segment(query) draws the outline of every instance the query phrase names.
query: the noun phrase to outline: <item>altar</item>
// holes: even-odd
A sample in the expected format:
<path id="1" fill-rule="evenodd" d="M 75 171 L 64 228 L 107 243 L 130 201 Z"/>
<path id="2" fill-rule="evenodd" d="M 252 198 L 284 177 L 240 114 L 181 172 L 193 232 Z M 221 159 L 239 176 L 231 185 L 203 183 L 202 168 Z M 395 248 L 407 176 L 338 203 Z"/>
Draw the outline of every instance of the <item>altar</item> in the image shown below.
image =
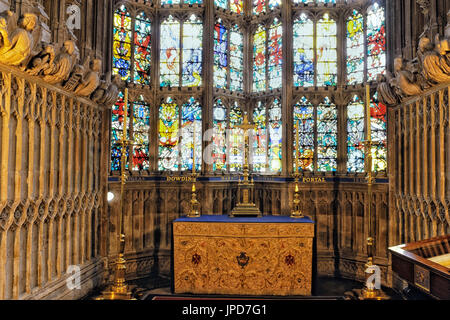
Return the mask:
<path id="1" fill-rule="evenodd" d="M 204 215 L 197 218 L 182 217 L 173 222 L 173 277 L 175 293 L 243 295 L 274 295 L 279 296 L 302 295 L 311 295 L 313 245 L 314 231 L 314 222 L 307 217 L 299 218 L 293 218 L 286 216 L 265 216 L 256 218 Z"/>

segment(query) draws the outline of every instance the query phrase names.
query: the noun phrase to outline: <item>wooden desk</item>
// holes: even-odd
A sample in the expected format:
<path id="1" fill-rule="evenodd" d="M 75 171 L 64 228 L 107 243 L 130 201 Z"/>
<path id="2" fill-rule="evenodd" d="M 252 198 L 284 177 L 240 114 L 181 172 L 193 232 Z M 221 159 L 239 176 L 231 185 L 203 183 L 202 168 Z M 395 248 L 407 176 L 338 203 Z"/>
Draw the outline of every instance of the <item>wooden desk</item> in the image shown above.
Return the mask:
<path id="1" fill-rule="evenodd" d="M 450 269 L 448 265 L 448 255 L 450 252 L 450 235 L 443 236 L 388 248 L 392 255 L 392 269 L 400 277 L 434 298 L 446 300 L 450 300 Z"/>
<path id="2" fill-rule="evenodd" d="M 312 250 L 314 234 L 314 224 L 309 218 L 293 219 L 289 217 L 267 216 L 260 218 L 231 218 L 227 216 L 203 216 L 199 218 L 181 218 L 173 222 L 174 264 L 174 293 L 249 295 L 311 295 L 312 267 Z"/>

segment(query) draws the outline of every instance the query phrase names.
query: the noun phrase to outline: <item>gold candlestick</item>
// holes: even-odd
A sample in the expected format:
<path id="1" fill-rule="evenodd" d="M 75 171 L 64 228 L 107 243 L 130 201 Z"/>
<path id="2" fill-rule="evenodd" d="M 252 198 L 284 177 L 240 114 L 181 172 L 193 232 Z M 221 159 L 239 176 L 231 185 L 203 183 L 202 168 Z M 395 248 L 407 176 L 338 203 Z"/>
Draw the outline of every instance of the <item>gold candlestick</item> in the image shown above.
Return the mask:
<path id="1" fill-rule="evenodd" d="M 365 95 L 366 99 L 365 104 L 365 111 L 366 123 L 367 137 L 364 143 L 365 147 L 365 154 L 367 173 L 366 177 L 368 188 L 368 227 L 367 250 L 368 257 L 367 262 L 365 265 L 365 285 L 363 289 L 354 289 L 353 291 L 357 296 L 358 299 L 363 300 L 385 300 L 389 298 L 381 289 L 381 285 L 378 289 L 373 283 L 369 286 L 372 277 L 375 276 L 375 285 L 377 282 L 376 276 L 381 283 L 381 274 L 375 274 L 376 270 L 380 270 L 379 267 L 374 264 L 374 260 L 373 249 L 375 240 L 373 236 L 372 223 L 372 195 L 373 193 L 372 188 L 374 180 L 372 169 L 372 147 L 371 124 L 370 103 L 371 105 L 370 90 L 370 85 L 366 84 L 365 88 L 366 90 Z"/>
<path id="2" fill-rule="evenodd" d="M 192 177 L 193 181 L 192 188 L 192 195 L 190 203 L 190 208 L 187 216 L 190 218 L 197 218 L 201 216 L 200 213 L 200 205 L 197 199 L 196 190 L 196 147 L 195 143 L 196 127 L 196 123 L 194 119 L 193 132 L 193 158 Z"/>
<path id="3" fill-rule="evenodd" d="M 299 179 L 300 173 L 299 175 L 300 170 L 299 163 L 299 126 L 300 128 L 299 120 L 297 120 L 296 125 L 296 138 L 295 155 L 295 159 L 296 169 L 294 174 L 295 180 L 295 187 L 293 204 L 291 214 L 291 218 L 303 218 L 304 216 L 301 210 L 301 204 L 299 190 Z"/>
<path id="4" fill-rule="evenodd" d="M 130 143 L 127 138 L 127 123 L 128 101 L 128 88 L 125 88 L 123 126 L 122 138 L 120 143 L 122 147 L 121 158 L 121 205 L 120 210 L 118 246 L 119 250 L 118 256 L 116 261 L 114 281 L 110 288 L 103 292 L 101 297 L 97 298 L 97 300 L 132 300 L 132 294 L 128 289 L 125 279 L 126 261 L 124 257 L 125 246 L 124 221 L 124 209 L 125 193 L 124 191 L 127 178 L 127 174 L 125 168 L 127 160 L 127 148 Z"/>

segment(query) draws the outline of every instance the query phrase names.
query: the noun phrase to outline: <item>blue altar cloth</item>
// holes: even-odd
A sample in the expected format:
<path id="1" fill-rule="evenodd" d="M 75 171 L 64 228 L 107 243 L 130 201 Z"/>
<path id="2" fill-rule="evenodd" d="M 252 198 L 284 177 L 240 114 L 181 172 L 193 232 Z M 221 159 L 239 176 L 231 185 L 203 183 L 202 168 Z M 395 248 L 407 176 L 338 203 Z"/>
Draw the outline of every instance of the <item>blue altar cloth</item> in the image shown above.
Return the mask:
<path id="1" fill-rule="evenodd" d="M 174 222 L 214 222 L 237 223 L 311 223 L 315 224 L 309 217 L 299 218 L 292 218 L 288 216 L 274 216 L 252 217 L 230 217 L 227 215 L 203 215 L 198 218 L 194 218 L 182 217 L 175 220 Z"/>

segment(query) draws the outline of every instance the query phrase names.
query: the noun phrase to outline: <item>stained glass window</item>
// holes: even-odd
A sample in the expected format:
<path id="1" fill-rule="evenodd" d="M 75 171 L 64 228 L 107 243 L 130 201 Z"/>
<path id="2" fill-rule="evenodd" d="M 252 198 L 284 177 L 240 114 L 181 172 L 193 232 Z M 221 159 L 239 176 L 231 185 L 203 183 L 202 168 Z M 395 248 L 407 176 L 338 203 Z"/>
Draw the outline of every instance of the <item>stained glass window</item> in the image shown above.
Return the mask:
<path id="1" fill-rule="evenodd" d="M 271 104 L 267 105 L 260 101 L 258 102 L 257 106 L 254 110 L 253 117 L 253 121 L 255 128 L 252 138 L 253 142 L 253 150 L 252 157 L 253 171 L 258 172 L 269 172 L 273 173 L 281 171 L 282 167 L 282 129 L 281 104 L 279 100 L 275 99 Z"/>
<path id="2" fill-rule="evenodd" d="M 253 112 L 253 122 L 255 126 L 255 129 L 251 140 L 253 140 L 253 151 L 251 160 L 253 167 L 253 171 L 258 172 L 265 172 L 266 166 L 268 162 L 267 145 L 267 120 L 266 107 L 260 100 Z"/>
<path id="3" fill-rule="evenodd" d="M 299 171 L 314 171 L 315 131 L 315 121 L 314 106 L 304 97 L 302 97 L 299 102 L 294 105 L 294 170 Z M 298 168 L 296 167 L 298 162 Z M 297 140 L 298 142 L 298 148 L 297 145 Z"/>
<path id="4" fill-rule="evenodd" d="M 182 125 L 181 130 L 181 152 L 182 170 L 188 170 L 192 172 L 194 155 L 194 144 L 195 146 L 195 168 L 198 173 L 201 169 L 202 157 L 202 110 L 198 101 L 191 97 L 188 102 L 184 104 L 182 108 L 181 121 Z"/>
<path id="5" fill-rule="evenodd" d="M 243 12 L 243 1 L 241 0 L 229 0 L 230 2 L 230 7 L 231 11 L 238 14 L 242 14 Z"/>
<path id="6" fill-rule="evenodd" d="M 228 4 L 229 0 L 214 0 L 214 2 L 215 6 L 226 9 L 228 8 Z"/>
<path id="7" fill-rule="evenodd" d="M 364 150 L 365 128 L 365 111 L 364 105 L 360 98 L 355 95 L 351 103 L 347 107 L 347 131 L 348 151 L 347 153 L 348 157 L 347 168 L 348 172 L 356 172 L 354 173 L 364 172 Z"/>
<path id="8" fill-rule="evenodd" d="M 214 29 L 214 86 L 220 88 L 226 88 L 232 91 L 243 91 L 243 36 L 239 29 L 238 25 L 233 26 L 230 31 L 222 24 L 222 20 L 218 19 Z"/>
<path id="9" fill-rule="evenodd" d="M 282 120 L 281 103 L 279 99 L 275 99 L 269 109 L 269 147 L 269 168 L 270 172 L 280 172 L 282 169 L 282 140 L 283 136 L 282 131 Z"/>
<path id="10" fill-rule="evenodd" d="M 121 141 L 123 137 L 124 107 L 125 107 L 124 94 L 120 91 L 118 99 L 114 106 L 112 107 L 111 138 L 111 171 L 121 171 L 121 162 L 122 152 Z M 127 128 L 129 128 L 130 120 L 130 106 L 128 103 L 127 112 Z M 129 130 L 127 130 L 127 140 L 130 136 Z M 125 167 L 128 170 L 128 160 Z"/>
<path id="11" fill-rule="evenodd" d="M 372 140 L 373 144 L 372 149 L 372 170 L 375 172 L 386 171 L 387 167 L 387 112 L 386 105 L 382 104 L 378 99 L 378 95 L 379 94 L 375 93 L 371 100 L 371 107 L 370 111 L 371 115 L 371 124 Z"/>
<path id="12" fill-rule="evenodd" d="M 274 89 L 282 87 L 282 35 L 282 28 L 281 23 L 276 17 L 269 29 L 268 54 L 268 73 L 269 89 Z"/>
<path id="13" fill-rule="evenodd" d="M 203 2 L 203 0 L 161 0 L 161 5 L 182 4 L 180 3 L 189 4 L 202 4 Z"/>
<path id="14" fill-rule="evenodd" d="M 202 48 L 203 28 L 202 21 L 194 15 L 191 15 L 189 19 L 183 23 L 183 58 L 182 85 L 190 87 L 196 86 L 200 86 L 202 82 Z"/>
<path id="15" fill-rule="evenodd" d="M 142 12 L 137 15 L 135 23 L 134 44 L 134 82 L 139 84 L 150 85 L 150 73 L 151 51 L 151 26 L 150 21 L 147 17 L 145 13 Z"/>
<path id="16" fill-rule="evenodd" d="M 133 137 L 132 170 L 149 170 L 149 140 L 150 118 L 150 107 L 145 101 L 142 95 L 139 100 L 133 103 L 133 126 L 132 124 L 133 132 L 132 130 Z"/>
<path id="17" fill-rule="evenodd" d="M 364 19 L 362 15 L 357 11 L 353 9 L 352 15 L 348 18 L 347 23 L 347 54 L 346 52 L 347 60 L 346 68 L 347 70 L 347 84 L 353 84 L 360 83 L 364 82 L 364 62 L 365 58 L 364 35 Z"/>
<path id="18" fill-rule="evenodd" d="M 195 166 L 197 171 L 201 171 L 202 155 L 202 109 L 200 104 L 192 96 L 187 102 L 183 104 L 180 111 L 180 107 L 174 102 L 172 98 L 168 97 L 164 103 L 160 105 L 159 116 L 159 163 L 158 167 L 160 171 L 183 171 L 187 170 L 191 171 L 193 167 L 193 162 L 194 142 L 195 144 Z"/>
<path id="19" fill-rule="evenodd" d="M 259 15 L 260 14 L 267 12 L 276 8 L 280 6 L 281 4 L 281 0 L 253 0 L 253 14 Z"/>
<path id="20" fill-rule="evenodd" d="M 314 85 L 314 23 L 310 20 L 306 14 L 302 13 L 299 18 L 295 20 L 293 29 L 294 39 L 293 43 L 294 53 L 294 85 L 298 87 L 306 87 Z"/>
<path id="21" fill-rule="evenodd" d="M 228 83 L 227 77 L 228 71 L 229 62 L 228 51 L 228 31 L 226 27 L 222 24 L 222 20 L 220 18 L 215 25 L 214 30 L 214 83 L 215 87 L 222 88 L 226 88 Z"/>
<path id="22" fill-rule="evenodd" d="M 336 3 L 336 0 L 293 0 L 294 4 L 303 3 Z"/>
<path id="23" fill-rule="evenodd" d="M 212 153 L 213 171 L 217 171 L 226 170 L 227 152 L 227 126 L 228 116 L 227 109 L 224 105 L 221 99 L 218 99 L 215 104 L 213 110 L 213 146 Z"/>
<path id="24" fill-rule="evenodd" d="M 243 89 L 243 36 L 237 24 L 231 28 L 230 33 L 230 91 L 242 91 Z"/>
<path id="25" fill-rule="evenodd" d="M 182 37 L 180 40 L 180 34 L 181 24 L 170 15 L 161 25 L 160 50 L 161 50 L 160 59 L 160 86 L 164 87 L 167 86 L 197 86 L 201 85 L 202 79 L 202 35 L 203 29 L 202 22 L 195 15 L 191 15 L 190 18 L 183 23 Z M 181 72 L 182 76 L 180 80 L 180 59 L 181 47 L 183 48 L 182 57 L 182 68 Z"/>
<path id="26" fill-rule="evenodd" d="M 244 154 L 244 131 L 236 126 L 243 124 L 243 113 L 237 102 L 234 102 L 229 109 L 224 105 L 222 100 L 218 99 L 215 104 L 213 110 L 213 146 L 212 151 L 213 171 L 227 171 L 228 168 L 232 173 L 242 169 Z"/>
<path id="27" fill-rule="evenodd" d="M 262 91 L 266 89 L 266 31 L 263 25 L 259 25 L 254 35 L 253 52 L 253 91 L 257 92 Z"/>
<path id="28" fill-rule="evenodd" d="M 230 132 L 229 147 L 230 145 L 229 153 L 229 157 L 230 171 L 235 172 L 242 170 L 242 168 L 244 157 L 244 130 L 236 126 L 243 124 L 243 112 L 236 101 L 230 108 L 230 117 L 229 122 Z"/>
<path id="29" fill-rule="evenodd" d="M 317 170 L 321 172 L 337 171 L 337 141 L 338 123 L 337 108 L 327 96 L 322 103 L 318 105 L 317 110 Z"/>
<path id="30" fill-rule="evenodd" d="M 162 103 L 159 109 L 159 156 L 158 171 L 178 171 L 179 165 L 179 107 L 169 96 L 164 103 Z"/>
<path id="31" fill-rule="evenodd" d="M 115 11 L 114 18 L 114 27 L 113 31 L 114 35 L 113 50 L 113 75 L 119 74 L 124 81 L 128 81 L 130 79 L 131 67 L 132 45 L 132 19 L 127 9 L 123 4 Z"/>
<path id="32" fill-rule="evenodd" d="M 124 82 L 132 80 L 135 83 L 146 85 L 150 85 L 151 57 L 151 24 L 150 20 L 144 12 L 138 13 L 135 19 L 132 18 L 125 5 L 121 5 L 115 12 L 114 17 L 114 24 L 113 63 L 113 75 L 119 74 Z M 134 30 L 132 30 L 133 20 L 134 20 Z"/>
<path id="33" fill-rule="evenodd" d="M 337 26 L 335 21 L 326 12 L 317 24 L 317 86 L 334 86 L 337 82 L 337 31 Z"/>
<path id="34" fill-rule="evenodd" d="M 180 23 L 171 16 L 169 16 L 166 20 L 162 22 L 160 29 L 161 36 L 160 39 L 160 86 L 179 86 L 180 62 Z"/>
<path id="35" fill-rule="evenodd" d="M 385 25 L 385 9 L 376 2 L 368 8 L 367 15 L 367 73 L 368 81 L 375 81 L 377 74 L 384 74 L 386 66 L 386 48 Z"/>
<path id="36" fill-rule="evenodd" d="M 243 1 L 241 0 L 214 0 L 214 2 L 216 6 L 224 9 L 228 9 L 235 13 L 239 14 L 243 13 Z"/>

